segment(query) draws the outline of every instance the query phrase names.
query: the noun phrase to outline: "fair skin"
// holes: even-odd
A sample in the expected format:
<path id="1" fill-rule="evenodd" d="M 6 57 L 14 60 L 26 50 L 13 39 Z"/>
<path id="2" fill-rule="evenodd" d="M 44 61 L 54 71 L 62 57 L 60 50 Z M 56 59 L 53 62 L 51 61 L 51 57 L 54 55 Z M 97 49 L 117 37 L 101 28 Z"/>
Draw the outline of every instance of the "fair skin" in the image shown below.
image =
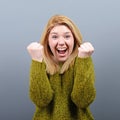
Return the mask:
<path id="1" fill-rule="evenodd" d="M 65 62 L 71 53 L 72 53 L 74 45 L 74 40 L 73 36 L 71 32 L 66 26 L 62 25 L 58 25 L 53 28 L 52 29 L 50 32 L 48 39 L 49 46 L 53 55 L 53 59 L 57 62 Z M 32 59 L 39 62 L 42 62 L 43 57 L 42 54 L 43 47 L 40 43 L 34 42 L 33 42 L 29 45 L 28 45 L 27 49 Z M 82 58 L 86 58 L 91 56 L 94 51 L 94 48 L 91 43 L 88 42 L 84 42 L 86 43 L 81 44 L 79 48 L 78 49 L 78 57 Z"/>
<path id="2" fill-rule="evenodd" d="M 53 59 L 58 63 L 61 62 L 65 62 L 68 58 L 72 52 L 73 50 L 74 44 L 74 40 L 73 36 L 71 32 L 66 26 L 62 25 L 57 25 L 59 26 L 55 26 L 51 31 L 49 35 L 48 41 L 49 45 L 50 48 L 53 55 Z"/>

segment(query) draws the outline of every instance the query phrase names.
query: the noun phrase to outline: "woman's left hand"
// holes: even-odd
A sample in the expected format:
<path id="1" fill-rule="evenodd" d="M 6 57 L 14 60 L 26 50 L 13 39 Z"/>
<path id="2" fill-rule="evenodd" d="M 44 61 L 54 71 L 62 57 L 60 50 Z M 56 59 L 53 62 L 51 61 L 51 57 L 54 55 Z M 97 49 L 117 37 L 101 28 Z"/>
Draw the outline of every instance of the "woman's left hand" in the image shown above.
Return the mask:
<path id="1" fill-rule="evenodd" d="M 91 56 L 94 51 L 94 48 L 90 42 L 86 42 L 82 44 L 81 44 L 79 48 L 78 49 L 78 57 L 82 58 L 86 58 Z"/>

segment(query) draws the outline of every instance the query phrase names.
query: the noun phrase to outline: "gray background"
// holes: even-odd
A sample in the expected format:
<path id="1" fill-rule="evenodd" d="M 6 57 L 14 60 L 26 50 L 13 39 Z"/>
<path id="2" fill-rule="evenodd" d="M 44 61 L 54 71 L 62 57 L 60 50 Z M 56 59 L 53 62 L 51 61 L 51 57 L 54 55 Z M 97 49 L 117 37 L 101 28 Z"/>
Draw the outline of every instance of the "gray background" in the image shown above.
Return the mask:
<path id="1" fill-rule="evenodd" d="M 33 103 L 30 101 L 28 93 L 29 79 L 29 69 L 31 61 L 29 54 L 27 52 L 26 48 L 29 43 L 35 41 L 39 41 L 42 31 L 48 20 L 52 15 L 57 14 L 63 14 L 71 18 L 81 30 L 84 40 L 92 43 L 95 48 L 95 53 L 94 51 L 93 58 L 95 67 L 96 75 L 96 86 L 97 94 L 96 99 L 92 105 L 91 103 L 91 110 L 96 120 L 120 120 L 120 97 L 119 93 L 120 89 L 120 53 L 118 53 L 120 44 L 120 1 L 118 0 L 55 0 L 18 0 L 0 0 L 0 120 L 31 120 L 35 109 Z"/>

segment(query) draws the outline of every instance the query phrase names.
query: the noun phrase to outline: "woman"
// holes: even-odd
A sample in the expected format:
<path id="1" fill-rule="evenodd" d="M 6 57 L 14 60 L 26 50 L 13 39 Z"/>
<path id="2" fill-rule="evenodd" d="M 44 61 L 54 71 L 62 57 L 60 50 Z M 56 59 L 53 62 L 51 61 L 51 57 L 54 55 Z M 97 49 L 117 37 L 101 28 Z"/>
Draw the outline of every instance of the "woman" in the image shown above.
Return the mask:
<path id="1" fill-rule="evenodd" d="M 88 42 L 82 43 L 82 36 L 79 30 L 76 26 L 68 17 L 61 15 L 56 15 L 51 17 L 43 33 L 41 38 L 40 43 L 34 42 L 28 45 L 27 49 L 32 59 L 30 71 L 30 92 L 29 90 L 31 100 L 32 100 L 36 107 L 36 110 L 33 117 L 33 120 L 93 120 L 93 117 L 91 113 L 89 108 L 90 104 L 94 101 L 96 93 L 95 88 L 95 82 L 94 84 L 95 79 L 94 68 L 91 56 L 94 50 L 92 44 Z"/>

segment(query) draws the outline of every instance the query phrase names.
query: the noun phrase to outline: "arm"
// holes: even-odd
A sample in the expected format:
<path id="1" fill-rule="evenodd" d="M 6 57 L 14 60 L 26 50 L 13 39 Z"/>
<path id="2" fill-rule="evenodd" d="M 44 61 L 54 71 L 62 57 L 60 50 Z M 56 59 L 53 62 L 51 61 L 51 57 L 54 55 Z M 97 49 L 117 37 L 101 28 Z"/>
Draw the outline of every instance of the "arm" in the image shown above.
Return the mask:
<path id="1" fill-rule="evenodd" d="M 75 69 L 74 76 L 74 82 L 73 89 L 71 94 L 71 98 L 72 100 L 76 105 L 77 106 L 80 108 L 85 108 L 89 106 L 93 101 L 95 98 L 96 93 L 94 85 L 95 79 L 94 68 L 91 57 L 85 58 L 78 58 L 80 57 L 76 58 L 76 61 L 74 71 Z"/>
<path id="2" fill-rule="evenodd" d="M 31 100 L 35 103 L 34 104 L 38 106 L 39 107 L 43 107 L 48 105 L 52 99 L 53 97 L 53 91 L 50 85 L 45 69 L 45 64 L 42 62 L 40 62 L 32 60 L 32 62 L 30 72 L 30 85 L 29 92 Z"/>

